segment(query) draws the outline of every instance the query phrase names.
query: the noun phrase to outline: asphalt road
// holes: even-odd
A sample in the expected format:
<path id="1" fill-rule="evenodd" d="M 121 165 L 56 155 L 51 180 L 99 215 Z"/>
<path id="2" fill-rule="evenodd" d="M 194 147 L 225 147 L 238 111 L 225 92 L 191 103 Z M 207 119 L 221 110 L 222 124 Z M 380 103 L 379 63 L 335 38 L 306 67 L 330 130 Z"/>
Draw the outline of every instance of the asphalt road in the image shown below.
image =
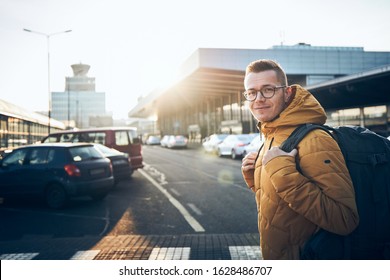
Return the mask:
<path id="1" fill-rule="evenodd" d="M 97 202 L 86 198 L 74 199 L 66 209 L 56 210 L 49 209 L 38 201 L 21 200 L 5 201 L 0 206 L 0 243 L 8 245 L 6 250 L 11 251 L 22 244 L 33 243 L 37 240 L 44 241 L 56 240 L 56 246 L 66 246 L 65 241 L 71 238 L 80 238 L 91 237 L 97 239 L 123 240 L 123 236 L 191 236 L 244 235 L 248 234 L 257 236 L 257 215 L 253 193 L 246 188 L 240 172 L 240 161 L 206 154 L 200 149 L 168 149 L 157 146 L 143 146 L 145 168 L 134 173 L 131 180 L 119 183 L 104 200 Z M 61 256 L 52 255 L 46 258 L 62 259 Z M 0 249 L 0 255 L 6 253 Z"/>

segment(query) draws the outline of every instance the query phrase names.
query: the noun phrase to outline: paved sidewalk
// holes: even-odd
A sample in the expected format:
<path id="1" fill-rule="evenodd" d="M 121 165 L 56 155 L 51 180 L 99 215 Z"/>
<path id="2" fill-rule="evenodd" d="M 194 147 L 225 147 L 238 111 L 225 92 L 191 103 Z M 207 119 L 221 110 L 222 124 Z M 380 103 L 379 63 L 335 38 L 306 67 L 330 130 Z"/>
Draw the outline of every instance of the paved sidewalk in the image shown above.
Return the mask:
<path id="1" fill-rule="evenodd" d="M 8 241 L 0 242 L 0 259 L 29 259 L 52 260 L 88 259 L 101 260 L 206 260 L 241 260 L 261 259 L 261 254 L 259 248 L 258 234 L 193 234 L 189 235 L 179 235 L 175 236 L 159 235 L 147 235 L 149 236 L 135 235 L 107 236 L 102 238 L 92 236 L 88 237 L 57 238 L 34 236 L 26 237 L 20 240 Z"/>

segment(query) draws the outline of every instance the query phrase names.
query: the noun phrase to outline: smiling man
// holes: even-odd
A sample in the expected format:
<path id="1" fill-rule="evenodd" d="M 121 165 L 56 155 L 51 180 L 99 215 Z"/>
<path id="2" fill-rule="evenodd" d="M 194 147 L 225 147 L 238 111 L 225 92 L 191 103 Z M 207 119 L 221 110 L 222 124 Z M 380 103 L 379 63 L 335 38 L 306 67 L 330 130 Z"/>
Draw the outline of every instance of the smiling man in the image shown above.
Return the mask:
<path id="1" fill-rule="evenodd" d="M 292 152 L 287 153 L 278 148 L 298 125 L 306 123 L 324 124 L 326 120 L 326 115 L 324 110 L 317 100 L 307 91 L 298 85 L 288 86 L 286 74 L 279 64 L 271 60 L 258 60 L 249 64 L 246 70 L 244 96 L 248 102 L 251 113 L 258 122 L 258 128 L 265 137 L 264 147 L 257 153 L 253 152 L 248 154 L 242 161 L 242 174 L 247 184 L 255 193 L 258 212 L 258 224 L 262 254 L 264 259 L 300 259 L 300 254 L 306 241 L 321 228 L 340 235 L 347 235 L 357 227 L 359 221 L 353 188 L 350 176 L 338 144 L 325 132 L 321 130 L 314 130 L 307 135 Z M 300 167 L 300 173 L 297 169 L 297 162 Z"/>

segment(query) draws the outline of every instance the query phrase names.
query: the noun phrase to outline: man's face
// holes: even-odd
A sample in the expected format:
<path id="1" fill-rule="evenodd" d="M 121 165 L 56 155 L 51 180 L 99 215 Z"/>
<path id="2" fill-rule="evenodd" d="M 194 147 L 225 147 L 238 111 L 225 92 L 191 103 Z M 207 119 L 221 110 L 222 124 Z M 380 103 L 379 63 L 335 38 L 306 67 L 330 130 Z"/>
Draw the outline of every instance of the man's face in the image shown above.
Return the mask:
<path id="1" fill-rule="evenodd" d="M 252 114 L 259 122 L 266 122 L 271 121 L 277 117 L 284 109 L 287 101 L 288 96 L 286 88 L 275 89 L 275 94 L 271 99 L 266 99 L 259 93 L 254 101 L 249 102 L 249 107 Z M 244 84 L 246 90 L 252 89 L 257 90 L 261 90 L 265 86 L 270 86 L 275 87 L 284 85 L 279 82 L 276 75 L 275 71 L 271 70 L 255 73 L 249 73 L 245 78 Z"/>

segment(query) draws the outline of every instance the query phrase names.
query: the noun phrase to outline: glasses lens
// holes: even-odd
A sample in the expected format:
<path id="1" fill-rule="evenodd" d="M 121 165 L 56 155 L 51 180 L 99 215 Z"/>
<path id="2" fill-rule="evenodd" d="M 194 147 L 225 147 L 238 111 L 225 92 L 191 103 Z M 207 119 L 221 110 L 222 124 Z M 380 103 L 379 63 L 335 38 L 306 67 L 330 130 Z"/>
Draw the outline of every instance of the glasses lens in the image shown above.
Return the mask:
<path id="1" fill-rule="evenodd" d="M 244 95 L 246 99 L 251 101 L 255 99 L 256 99 L 257 92 L 254 90 L 249 90 L 245 92 Z"/>
<path id="2" fill-rule="evenodd" d="M 264 87 L 261 91 L 264 97 L 266 98 L 270 98 L 274 95 L 275 89 L 274 87 L 270 87 L 266 86 L 268 87 Z"/>

